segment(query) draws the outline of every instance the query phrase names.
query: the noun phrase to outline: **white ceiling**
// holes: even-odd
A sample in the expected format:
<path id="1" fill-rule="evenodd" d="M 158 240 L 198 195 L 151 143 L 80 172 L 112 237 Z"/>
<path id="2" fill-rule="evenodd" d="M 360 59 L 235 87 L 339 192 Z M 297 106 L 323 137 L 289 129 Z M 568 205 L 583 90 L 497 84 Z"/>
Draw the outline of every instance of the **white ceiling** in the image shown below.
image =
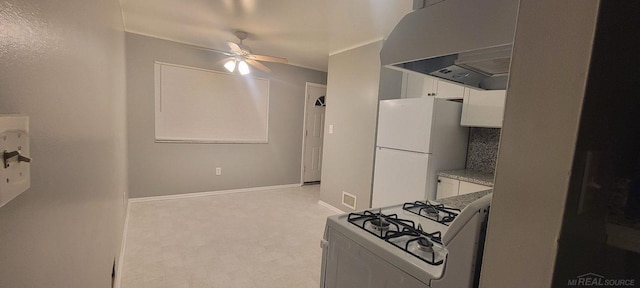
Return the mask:
<path id="1" fill-rule="evenodd" d="M 378 40 L 386 38 L 398 21 L 407 13 L 411 11 L 413 0 L 189 0 L 185 1 L 169 0 L 120 0 L 126 31 L 218 50 L 228 51 L 227 40 L 237 41 L 233 33 L 237 30 L 249 31 L 249 37 L 242 43 L 251 48 L 253 53 L 284 57 L 288 59 L 290 64 L 319 70 L 327 71 L 328 55 Z"/>

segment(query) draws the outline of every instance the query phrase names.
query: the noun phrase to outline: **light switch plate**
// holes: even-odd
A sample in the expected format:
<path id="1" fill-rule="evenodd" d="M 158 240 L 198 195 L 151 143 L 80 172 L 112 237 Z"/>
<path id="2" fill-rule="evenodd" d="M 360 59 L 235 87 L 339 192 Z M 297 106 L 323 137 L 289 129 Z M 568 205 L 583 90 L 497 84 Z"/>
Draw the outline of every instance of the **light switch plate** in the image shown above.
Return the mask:
<path id="1" fill-rule="evenodd" d="M 4 152 L 18 151 L 23 156 L 29 157 L 30 153 L 29 148 L 29 125 L 27 116 L 19 115 L 0 115 L 0 208 L 30 187 L 30 163 L 22 161 L 18 161 L 16 156 L 7 161 L 4 158 Z"/>

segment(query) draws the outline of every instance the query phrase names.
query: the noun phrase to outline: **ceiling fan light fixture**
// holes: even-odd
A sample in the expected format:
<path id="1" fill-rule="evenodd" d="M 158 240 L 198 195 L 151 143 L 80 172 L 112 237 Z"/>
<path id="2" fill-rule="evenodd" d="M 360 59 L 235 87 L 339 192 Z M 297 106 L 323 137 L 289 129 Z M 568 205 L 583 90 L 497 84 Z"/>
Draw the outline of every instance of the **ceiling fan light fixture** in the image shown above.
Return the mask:
<path id="1" fill-rule="evenodd" d="M 233 72 L 236 67 L 240 74 L 245 75 L 251 73 L 249 66 L 250 65 L 257 69 L 267 73 L 271 72 L 271 69 L 260 62 L 288 63 L 286 58 L 264 55 L 253 54 L 248 47 L 242 45 L 243 41 L 248 37 L 248 33 L 243 31 L 236 31 L 235 35 L 239 39 L 239 43 L 231 41 L 227 41 L 230 50 L 229 52 L 219 51 L 220 53 L 231 57 L 227 59 L 235 59 L 234 62 L 227 60 L 224 66 L 228 71 Z"/>
<path id="2" fill-rule="evenodd" d="M 224 66 L 229 72 L 233 72 L 235 69 L 236 65 L 236 61 L 233 59 L 229 59 L 224 65 Z"/>
<path id="3" fill-rule="evenodd" d="M 250 70 L 246 62 L 244 61 L 240 61 L 238 64 L 238 68 L 239 72 L 241 75 L 245 75 L 250 73 Z"/>

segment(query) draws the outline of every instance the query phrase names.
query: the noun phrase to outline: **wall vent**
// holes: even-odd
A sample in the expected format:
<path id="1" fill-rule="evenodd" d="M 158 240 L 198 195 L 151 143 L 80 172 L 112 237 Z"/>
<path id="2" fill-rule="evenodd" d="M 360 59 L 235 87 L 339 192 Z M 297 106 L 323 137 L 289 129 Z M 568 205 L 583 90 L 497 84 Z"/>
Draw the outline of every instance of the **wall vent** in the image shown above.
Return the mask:
<path id="1" fill-rule="evenodd" d="M 344 191 L 342 193 L 342 205 L 343 205 L 350 208 L 354 210 L 356 210 L 356 196 L 351 194 Z"/>

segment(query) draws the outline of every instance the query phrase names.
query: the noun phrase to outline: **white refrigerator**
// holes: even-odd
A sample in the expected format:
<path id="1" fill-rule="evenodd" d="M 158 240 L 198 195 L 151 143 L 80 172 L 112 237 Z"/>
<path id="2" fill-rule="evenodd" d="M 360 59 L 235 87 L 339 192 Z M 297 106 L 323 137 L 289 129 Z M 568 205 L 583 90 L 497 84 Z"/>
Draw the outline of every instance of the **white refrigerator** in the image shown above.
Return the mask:
<path id="1" fill-rule="evenodd" d="M 460 169 L 465 169 L 469 129 L 460 125 L 462 103 L 429 97 L 389 100 L 381 100 L 379 106 L 377 139 L 375 153 L 375 164 L 372 197 L 372 207 L 380 207 L 428 199 L 432 200 L 436 198 L 437 176 L 437 171 Z"/>

